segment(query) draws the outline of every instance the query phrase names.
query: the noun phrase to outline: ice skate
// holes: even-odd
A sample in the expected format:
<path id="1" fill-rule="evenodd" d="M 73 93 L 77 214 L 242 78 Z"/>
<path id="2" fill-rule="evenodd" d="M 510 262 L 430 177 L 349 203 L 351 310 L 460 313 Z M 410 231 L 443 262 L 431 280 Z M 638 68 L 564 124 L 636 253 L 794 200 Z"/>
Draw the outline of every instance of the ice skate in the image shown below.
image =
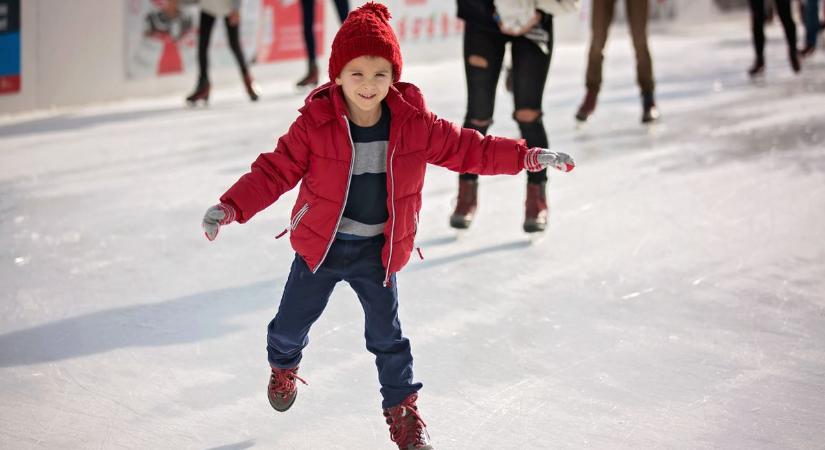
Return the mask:
<path id="1" fill-rule="evenodd" d="M 296 83 L 295 88 L 296 92 L 301 93 L 305 93 L 310 91 L 318 86 L 319 80 L 319 71 L 317 66 L 315 63 L 311 63 L 308 70 L 307 74 L 300 80 Z"/>
<path id="2" fill-rule="evenodd" d="M 268 389 L 268 397 L 270 404 L 276 411 L 283 412 L 287 411 L 293 404 L 297 397 L 297 387 L 294 380 L 298 380 L 306 385 L 307 383 L 297 375 L 298 367 L 290 369 L 284 369 L 272 368 Z"/>
<path id="3" fill-rule="evenodd" d="M 651 124 L 656 122 L 660 119 L 660 114 L 657 107 L 655 103 L 654 97 L 652 93 L 646 93 L 642 95 L 643 112 L 641 122 L 644 124 Z"/>
<path id="4" fill-rule="evenodd" d="M 386 421 L 389 426 L 391 440 L 397 444 L 399 450 L 433 450 L 425 424 L 421 417 L 416 404 L 417 394 L 412 394 L 398 405 L 390 408 L 384 409 L 383 413 Z"/>
<path id="5" fill-rule="evenodd" d="M 194 92 L 185 98 L 188 106 L 192 107 L 196 106 L 199 101 L 205 106 L 209 105 L 208 104 L 210 92 L 210 85 L 209 81 L 205 81 L 201 80 L 198 84 Z"/>
<path id="6" fill-rule="evenodd" d="M 546 229 L 549 212 L 546 197 L 546 181 L 539 183 L 527 183 L 527 193 L 525 205 L 525 218 L 523 226 L 523 230 L 527 233 L 532 234 L 541 234 Z"/>
<path id="7" fill-rule="evenodd" d="M 459 179 L 459 187 L 458 196 L 455 209 L 450 218 L 450 226 L 455 229 L 460 230 L 465 230 L 469 228 L 474 218 L 477 207 L 477 199 L 478 181 L 469 179 L 465 180 Z"/>
<path id="8" fill-rule="evenodd" d="M 254 80 L 249 73 L 243 74 L 243 80 L 246 91 L 251 101 L 256 101 L 259 99 L 261 90 L 259 85 Z"/>
<path id="9" fill-rule="evenodd" d="M 581 104 L 575 116 L 576 120 L 580 123 L 585 123 L 594 112 L 596 107 L 598 93 L 596 91 L 588 89 L 586 95 Z"/>

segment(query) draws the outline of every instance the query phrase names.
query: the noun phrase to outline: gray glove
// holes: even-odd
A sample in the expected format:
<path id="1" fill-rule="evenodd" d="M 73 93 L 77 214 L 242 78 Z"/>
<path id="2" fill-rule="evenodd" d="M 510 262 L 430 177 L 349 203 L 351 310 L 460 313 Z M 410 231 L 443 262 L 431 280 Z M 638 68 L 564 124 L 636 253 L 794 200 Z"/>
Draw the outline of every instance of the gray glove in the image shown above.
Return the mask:
<path id="1" fill-rule="evenodd" d="M 236 216 L 235 210 L 230 204 L 220 203 L 209 208 L 206 212 L 203 219 L 202 227 L 208 240 L 213 241 L 217 236 L 221 225 L 226 225 L 234 221 Z"/>
<path id="2" fill-rule="evenodd" d="M 564 153 L 552 151 L 548 149 L 538 148 L 530 148 L 525 155 L 524 165 L 527 170 L 533 172 L 542 170 L 547 167 L 553 167 L 558 170 L 565 172 L 571 172 L 576 165 L 572 157 Z"/>

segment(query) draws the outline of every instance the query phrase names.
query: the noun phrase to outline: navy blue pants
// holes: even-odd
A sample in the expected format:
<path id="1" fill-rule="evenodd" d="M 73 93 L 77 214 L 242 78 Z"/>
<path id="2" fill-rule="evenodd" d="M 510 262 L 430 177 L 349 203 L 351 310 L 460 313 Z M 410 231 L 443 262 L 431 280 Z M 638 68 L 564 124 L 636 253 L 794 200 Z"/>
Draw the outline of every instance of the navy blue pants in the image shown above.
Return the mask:
<path id="1" fill-rule="evenodd" d="M 268 326 L 268 358 L 271 366 L 277 368 L 290 368 L 298 366 L 302 357 L 302 350 L 309 344 L 308 333 L 312 325 L 321 315 L 327 304 L 334 286 L 344 279 L 355 291 L 365 312 L 365 336 L 367 349 L 375 355 L 384 408 L 395 406 L 422 387 L 422 383 L 413 383 L 413 360 L 408 339 L 403 336 L 398 315 L 398 301 L 395 275 L 391 276 L 392 287 L 383 287 L 385 271 L 381 261 L 381 251 L 384 241 L 383 236 L 366 240 L 335 240 L 324 262 L 314 275 L 302 258 L 296 254 L 277 313 Z"/>

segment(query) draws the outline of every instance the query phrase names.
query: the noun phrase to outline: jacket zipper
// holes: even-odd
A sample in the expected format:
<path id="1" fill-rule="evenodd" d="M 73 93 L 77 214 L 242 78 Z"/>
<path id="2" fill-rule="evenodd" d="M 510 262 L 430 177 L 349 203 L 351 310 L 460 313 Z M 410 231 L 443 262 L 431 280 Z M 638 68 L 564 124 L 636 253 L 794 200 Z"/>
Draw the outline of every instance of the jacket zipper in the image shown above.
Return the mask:
<path id="1" fill-rule="evenodd" d="M 391 215 L 392 221 L 390 236 L 389 251 L 385 276 L 383 284 L 384 287 L 391 287 L 389 279 L 390 277 L 390 268 L 392 259 L 392 255 L 394 239 L 394 228 L 396 219 L 395 210 L 394 181 L 394 173 L 392 169 L 392 162 L 396 148 L 394 145 L 390 154 L 388 170 L 390 177 L 390 190 L 392 213 Z"/>
<path id="2" fill-rule="evenodd" d="M 287 233 L 295 230 L 305 214 L 307 213 L 310 206 L 307 201 L 292 218 L 289 225 L 280 233 L 274 238 L 279 239 Z"/>
<path id="3" fill-rule="evenodd" d="M 351 182 L 353 170 L 354 170 L 355 149 L 350 127 L 346 117 L 346 115 L 342 115 L 348 134 L 351 146 L 351 158 L 344 199 L 339 215 L 338 219 L 323 256 L 317 265 L 312 270 L 312 274 L 316 273 L 323 263 L 333 243 L 345 209 Z"/>

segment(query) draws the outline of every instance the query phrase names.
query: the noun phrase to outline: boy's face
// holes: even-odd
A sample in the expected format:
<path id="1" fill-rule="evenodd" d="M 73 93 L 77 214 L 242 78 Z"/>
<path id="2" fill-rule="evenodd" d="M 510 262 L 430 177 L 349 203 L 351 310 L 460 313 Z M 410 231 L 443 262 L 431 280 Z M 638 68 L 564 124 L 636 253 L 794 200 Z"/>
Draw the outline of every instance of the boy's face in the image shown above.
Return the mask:
<path id="1" fill-rule="evenodd" d="M 380 108 L 381 101 L 385 98 L 392 83 L 392 64 L 384 58 L 375 56 L 361 56 L 350 61 L 344 66 L 340 74 L 335 80 L 336 84 L 342 87 L 348 105 L 351 109 L 356 108 L 362 112 L 373 112 Z"/>

